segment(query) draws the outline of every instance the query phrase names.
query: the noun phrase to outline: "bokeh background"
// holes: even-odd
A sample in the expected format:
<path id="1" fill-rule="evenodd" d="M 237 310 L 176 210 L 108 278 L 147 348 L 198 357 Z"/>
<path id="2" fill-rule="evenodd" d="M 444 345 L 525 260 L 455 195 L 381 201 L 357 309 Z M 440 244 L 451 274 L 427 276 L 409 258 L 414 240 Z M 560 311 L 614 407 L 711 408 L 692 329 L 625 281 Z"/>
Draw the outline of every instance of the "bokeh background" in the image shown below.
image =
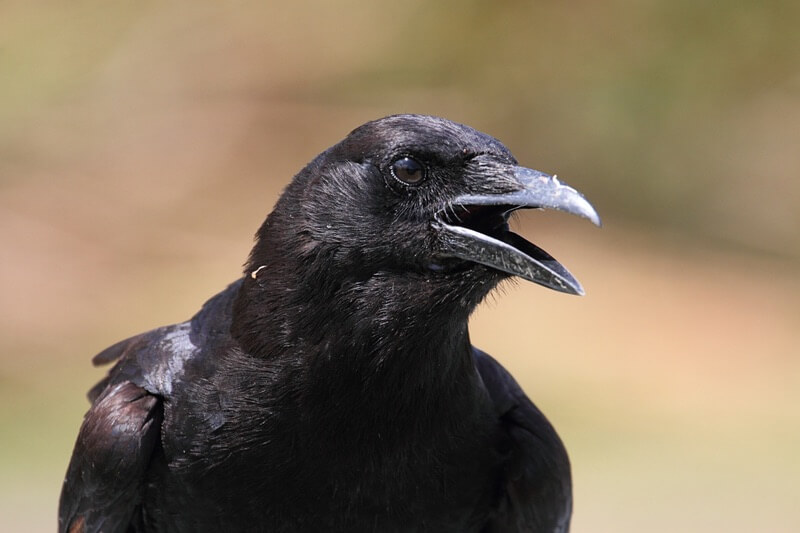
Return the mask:
<path id="1" fill-rule="evenodd" d="M 605 218 L 603 230 L 561 214 L 526 212 L 517 218 L 518 230 L 565 262 L 587 288 L 586 298 L 567 297 L 530 284 L 509 285 L 484 304 L 472 319 L 473 341 L 505 363 L 555 424 L 572 454 L 575 490 L 574 532 L 800 532 L 800 48 L 800 3 L 793 0 L 691 1 L 687 0 L 366 2 L 160 2 L 40 1 L 4 0 L 0 6 L 0 527 L 9 532 L 54 531 L 59 488 L 86 404 L 84 393 L 104 372 L 89 365 L 89 357 L 118 339 L 191 316 L 204 300 L 239 275 L 255 231 L 288 180 L 312 157 L 364 121 L 397 112 L 431 113 L 464 122 L 503 140 L 523 164 L 558 175 L 587 195 Z"/>

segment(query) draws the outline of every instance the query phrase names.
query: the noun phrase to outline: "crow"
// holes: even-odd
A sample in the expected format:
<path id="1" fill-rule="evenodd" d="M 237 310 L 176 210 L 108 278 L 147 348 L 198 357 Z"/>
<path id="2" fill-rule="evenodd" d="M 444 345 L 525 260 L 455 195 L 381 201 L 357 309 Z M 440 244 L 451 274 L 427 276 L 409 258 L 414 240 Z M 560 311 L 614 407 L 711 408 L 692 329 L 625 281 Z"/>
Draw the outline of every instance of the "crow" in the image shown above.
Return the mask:
<path id="1" fill-rule="evenodd" d="M 570 464 L 564 446 L 549 422 L 496 360 L 471 345 L 467 322 L 472 311 L 501 281 L 516 276 L 564 293 L 583 294 L 580 283 L 550 255 L 508 229 L 509 215 L 519 209 L 556 209 L 600 223 L 597 213 L 582 195 L 553 176 L 519 166 L 507 148 L 496 139 L 463 125 L 430 115 L 395 115 L 364 124 L 314 159 L 292 180 L 259 230 L 242 278 L 211 298 L 193 318 L 121 341 L 94 356 L 95 365 L 116 362 L 106 377 L 88 393 L 92 404 L 81 425 L 59 502 L 60 532 L 201 531 L 336 532 L 567 532 L 572 508 Z"/>

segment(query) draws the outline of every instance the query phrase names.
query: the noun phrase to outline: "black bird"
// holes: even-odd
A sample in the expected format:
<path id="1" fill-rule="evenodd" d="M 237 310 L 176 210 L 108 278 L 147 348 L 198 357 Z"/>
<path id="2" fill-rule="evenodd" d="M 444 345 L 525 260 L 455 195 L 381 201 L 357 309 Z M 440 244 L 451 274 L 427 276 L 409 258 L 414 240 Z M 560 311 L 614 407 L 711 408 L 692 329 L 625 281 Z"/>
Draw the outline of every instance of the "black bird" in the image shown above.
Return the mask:
<path id="1" fill-rule="evenodd" d="M 94 358 L 95 365 L 117 361 L 106 378 L 89 392 L 92 405 L 81 426 L 60 499 L 60 532 L 199 531 L 340 532 L 567 532 L 572 507 L 570 468 L 565 448 L 551 425 L 499 363 L 470 344 L 467 318 L 479 302 L 501 281 L 515 275 L 564 293 L 583 294 L 579 283 L 547 253 L 510 231 L 507 222 L 511 212 L 525 208 L 558 209 L 600 223 L 596 212 L 579 193 L 550 176 L 520 166 L 502 143 L 469 127 L 431 116 L 397 115 L 367 123 L 317 157 L 294 178 L 259 231 L 243 277 L 209 300 L 191 320 L 144 333 L 113 345 Z"/>

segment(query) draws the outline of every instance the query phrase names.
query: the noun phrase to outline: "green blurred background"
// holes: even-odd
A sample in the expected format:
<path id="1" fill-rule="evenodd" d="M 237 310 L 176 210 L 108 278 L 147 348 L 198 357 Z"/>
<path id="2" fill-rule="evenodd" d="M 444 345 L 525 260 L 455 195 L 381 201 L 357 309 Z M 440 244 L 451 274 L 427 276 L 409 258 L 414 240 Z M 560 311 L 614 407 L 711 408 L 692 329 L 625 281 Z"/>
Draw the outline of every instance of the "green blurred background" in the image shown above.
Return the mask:
<path id="1" fill-rule="evenodd" d="M 366 120 L 397 112 L 436 113 L 500 137 L 523 164 L 558 175 L 587 195 L 605 218 L 602 231 L 565 215 L 527 212 L 516 219 L 520 231 L 564 261 L 588 289 L 586 298 L 569 297 L 529 284 L 507 285 L 478 310 L 472 322 L 473 341 L 507 365 L 558 429 L 572 455 L 575 489 L 574 532 L 800 532 L 800 3 L 793 0 L 692 2 L 687 0 L 394 2 L 125 2 L 4 0 L 0 5 L 0 507 L 0 530 L 12 532 L 53 531 L 61 481 L 86 404 L 84 393 L 104 373 L 90 366 L 89 357 L 116 340 L 159 325 L 183 320 L 239 273 L 256 229 L 291 176 L 316 154 Z"/>

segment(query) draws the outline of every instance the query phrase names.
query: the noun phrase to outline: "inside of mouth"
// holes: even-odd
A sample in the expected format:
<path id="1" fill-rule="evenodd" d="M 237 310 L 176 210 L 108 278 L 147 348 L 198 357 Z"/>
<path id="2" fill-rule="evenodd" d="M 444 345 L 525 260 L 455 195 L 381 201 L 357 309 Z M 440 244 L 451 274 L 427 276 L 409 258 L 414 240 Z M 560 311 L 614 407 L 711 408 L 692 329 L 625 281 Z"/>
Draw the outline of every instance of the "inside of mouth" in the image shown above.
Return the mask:
<path id="1" fill-rule="evenodd" d="M 544 250 L 509 230 L 508 219 L 512 212 L 528 206 L 502 205 L 487 205 L 477 204 L 450 206 L 439 214 L 441 222 L 451 226 L 462 227 L 487 236 L 494 240 L 502 242 L 522 255 L 497 247 L 476 245 L 469 256 L 455 255 L 469 261 L 481 263 L 559 291 L 575 294 L 584 294 L 576 279 L 556 260 Z M 434 270 L 447 270 L 449 265 L 437 263 L 428 267 Z"/>
<path id="2" fill-rule="evenodd" d="M 508 221 L 509 217 L 514 210 L 518 209 L 518 206 L 506 205 L 456 205 L 447 209 L 444 214 L 445 221 L 450 224 L 465 227 L 484 234 L 494 236 L 502 235 L 508 231 Z"/>
<path id="3" fill-rule="evenodd" d="M 552 263 L 557 263 L 547 252 L 510 230 L 508 221 L 513 212 L 526 208 L 515 205 L 488 205 L 478 204 L 476 205 L 457 205 L 447 209 L 444 219 L 448 224 L 460 226 L 476 231 L 511 245 L 529 256 L 541 262 Z"/>

